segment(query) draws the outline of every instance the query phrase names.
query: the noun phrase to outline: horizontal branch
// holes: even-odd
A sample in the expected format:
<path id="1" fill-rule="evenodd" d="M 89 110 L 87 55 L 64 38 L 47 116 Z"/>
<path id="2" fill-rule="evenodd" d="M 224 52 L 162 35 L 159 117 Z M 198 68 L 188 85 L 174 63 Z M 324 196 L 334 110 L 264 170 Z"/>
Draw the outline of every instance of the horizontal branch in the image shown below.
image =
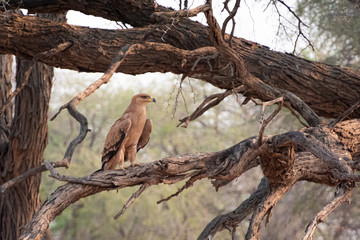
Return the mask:
<path id="1" fill-rule="evenodd" d="M 61 41 L 71 42 L 72 46 L 55 58 L 45 58 L 41 60 L 51 66 L 89 72 L 104 72 L 116 53 L 125 45 L 147 42 L 152 42 L 147 52 L 129 57 L 118 71 L 129 74 L 139 74 L 149 72 L 170 72 L 191 76 L 195 76 L 220 88 L 231 89 L 242 84 L 231 75 L 231 71 L 226 67 L 230 62 L 222 56 L 209 60 L 213 69 L 210 73 L 208 62 L 200 60 L 195 69 L 192 69 L 199 56 L 206 56 L 213 55 L 215 51 L 200 55 L 194 50 L 211 46 L 207 29 L 204 25 L 187 20 L 181 20 L 163 36 L 166 26 L 162 25 L 151 25 L 144 28 L 137 28 L 122 30 L 106 30 L 72 26 L 30 16 L 21 16 L 14 14 L 6 13 L 0 15 L 0 54 L 11 54 L 31 58 L 38 53 L 55 47 Z M 242 39 L 233 38 L 232 48 L 238 55 L 242 57 L 249 72 L 266 83 L 276 88 L 286 90 L 299 97 L 313 109 L 320 116 L 336 118 L 356 102 L 360 93 L 360 73 L 347 68 L 342 69 L 338 67 L 309 61 L 294 56 L 273 51 L 264 46 Z M 360 116 L 360 110 L 356 109 L 347 117 L 352 118 Z M 271 100 L 275 98 L 263 100 Z"/>

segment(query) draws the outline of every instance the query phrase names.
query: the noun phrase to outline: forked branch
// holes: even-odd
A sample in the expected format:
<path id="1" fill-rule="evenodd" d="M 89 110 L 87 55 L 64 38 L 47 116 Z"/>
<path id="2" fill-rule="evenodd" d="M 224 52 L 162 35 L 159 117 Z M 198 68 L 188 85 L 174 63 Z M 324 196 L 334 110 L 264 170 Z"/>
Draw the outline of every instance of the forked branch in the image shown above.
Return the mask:
<path id="1" fill-rule="evenodd" d="M 222 93 L 213 94 L 206 98 L 197 108 L 191 115 L 179 120 L 181 122 L 176 126 L 178 127 L 182 125 L 182 127 L 187 128 L 190 121 L 192 121 L 196 119 L 202 115 L 208 110 L 213 107 L 217 105 L 227 97 L 231 95 L 231 94 L 235 94 L 239 92 L 243 92 L 246 88 L 244 86 L 240 86 L 233 89 L 225 91 L 226 92 Z"/>

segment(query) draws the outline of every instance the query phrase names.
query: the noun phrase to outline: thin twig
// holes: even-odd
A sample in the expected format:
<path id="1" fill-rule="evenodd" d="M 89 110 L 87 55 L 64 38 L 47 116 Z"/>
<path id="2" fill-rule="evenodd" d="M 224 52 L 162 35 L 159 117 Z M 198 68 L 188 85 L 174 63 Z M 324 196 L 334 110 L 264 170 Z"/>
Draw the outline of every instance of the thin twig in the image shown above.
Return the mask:
<path id="1" fill-rule="evenodd" d="M 305 233 L 305 237 L 304 235 L 303 240 L 309 240 L 313 239 L 313 235 L 316 229 L 318 224 L 325 221 L 328 215 L 336 209 L 340 204 L 344 202 L 349 201 L 351 195 L 352 189 L 353 188 L 345 188 L 347 189 L 343 189 L 342 193 L 337 196 L 328 204 L 318 213 L 315 215 L 306 228 Z"/>
<path id="2" fill-rule="evenodd" d="M 178 127 L 184 124 L 182 127 L 187 128 L 188 125 L 190 121 L 192 121 L 196 119 L 202 115 L 208 110 L 213 107 L 217 105 L 221 102 L 227 97 L 234 93 L 240 92 L 246 90 L 245 86 L 241 85 L 233 89 L 228 90 L 223 93 L 212 94 L 203 101 L 191 115 L 179 120 L 181 122 L 176 126 Z"/>
<path id="3" fill-rule="evenodd" d="M 332 129 L 332 128 L 336 126 L 336 124 L 337 124 L 342 121 L 348 116 L 356 109 L 360 107 L 360 99 L 348 109 L 345 111 L 337 118 L 330 123 L 329 122 L 328 128 Z"/>
<path id="4" fill-rule="evenodd" d="M 143 183 L 140 188 L 134 193 L 132 195 L 124 205 L 122 209 L 114 216 L 114 219 L 116 219 L 120 217 L 134 201 L 149 187 L 150 187 L 150 184 L 146 183 Z"/>
<path id="5" fill-rule="evenodd" d="M 42 172 L 47 171 L 45 164 L 43 164 L 43 165 L 35 167 L 16 177 L 6 182 L 2 185 L 0 187 L 0 192 L 4 193 L 7 189 L 17 184 L 34 175 L 38 174 Z M 66 162 L 62 161 L 57 161 L 59 162 L 50 162 L 51 166 L 54 168 L 65 167 L 67 168 L 68 166 Z"/>
<path id="6" fill-rule="evenodd" d="M 178 190 L 177 192 L 171 195 L 166 198 L 162 199 L 158 201 L 157 200 L 157 204 L 159 204 L 165 201 L 167 201 L 174 197 L 178 195 L 186 189 L 192 186 L 194 182 L 207 176 L 206 174 L 200 174 L 196 173 L 196 175 L 192 176 L 186 183 L 186 184 L 179 189 Z"/>
<path id="7" fill-rule="evenodd" d="M 263 134 L 265 130 L 266 127 L 270 122 L 280 111 L 283 105 L 284 100 L 283 97 L 280 97 L 273 100 L 267 102 L 263 102 L 262 104 L 261 117 L 260 121 L 261 123 L 261 127 L 259 132 L 258 143 L 257 145 L 259 146 L 262 144 L 263 140 Z M 265 109 L 266 106 L 269 106 L 274 104 L 278 104 L 278 108 L 266 119 L 264 119 Z"/>
<path id="8" fill-rule="evenodd" d="M 71 159 L 76 147 L 83 141 L 86 136 L 88 131 L 89 131 L 88 126 L 87 118 L 76 109 L 76 106 L 83 100 L 97 90 L 100 86 L 109 82 L 112 76 L 118 68 L 125 58 L 126 54 L 127 54 L 136 48 L 136 44 L 134 45 L 127 45 L 122 48 L 115 56 L 106 72 L 96 81 L 90 85 L 85 90 L 81 92 L 70 101 L 66 104 L 60 107 L 58 111 L 51 119 L 51 121 L 54 120 L 63 109 L 67 108 L 72 117 L 74 117 L 80 124 L 80 131 L 77 137 L 70 142 L 64 155 L 63 160 L 68 162 L 70 164 Z"/>

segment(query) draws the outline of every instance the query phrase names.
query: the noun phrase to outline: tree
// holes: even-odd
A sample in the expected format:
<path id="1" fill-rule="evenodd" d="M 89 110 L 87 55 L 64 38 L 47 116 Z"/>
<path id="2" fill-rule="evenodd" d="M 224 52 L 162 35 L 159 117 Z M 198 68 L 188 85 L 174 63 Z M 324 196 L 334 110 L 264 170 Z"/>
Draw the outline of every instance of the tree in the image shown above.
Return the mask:
<path id="1" fill-rule="evenodd" d="M 45 166 L 37 167 L 38 171 L 49 170 L 54 178 L 69 182 L 59 188 L 45 201 L 29 223 L 21 239 L 40 238 L 48 227 L 50 222 L 67 207 L 81 198 L 106 190 L 118 189 L 137 185 L 141 185 L 125 206 L 124 210 L 148 187 L 161 183 L 171 184 L 187 178 L 186 184 L 165 201 L 187 189 L 197 180 L 209 178 L 216 189 L 227 184 L 255 166 L 260 165 L 265 176 L 260 182 L 257 190 L 235 210 L 215 218 L 205 227 L 198 239 L 206 239 L 227 227 L 235 237 L 237 225 L 247 216 L 252 214 L 246 239 L 259 239 L 262 220 L 269 220 L 276 203 L 300 180 L 336 187 L 338 191 L 334 199 L 317 214 L 307 227 L 305 239 L 310 239 L 319 223 L 341 203 L 350 199 L 351 192 L 359 178 L 353 172 L 358 169 L 360 143 L 359 72 L 349 69 L 306 60 L 290 54 L 275 52 L 261 45 L 225 34 L 226 27 L 236 14 L 240 1 L 236 1 L 232 10 L 225 6 L 229 13 L 221 29 L 213 14 L 211 1 L 204 5 L 188 10 L 174 11 L 149 1 L 108 1 L 105 5 L 101 0 L 81 3 L 70 1 L 24 1 L 20 5 L 31 13 L 67 11 L 71 9 L 125 23 L 135 28 L 120 30 L 104 30 L 71 26 L 31 16 L 22 16 L 4 11 L 0 16 L 0 53 L 38 60 L 52 66 L 90 72 L 106 72 L 103 76 L 61 108 L 67 108 L 72 116 L 81 123 L 80 134 L 69 146 L 62 161 L 54 163 L 45 162 Z M 264 108 L 275 103 L 279 107 L 268 117 L 264 118 L 258 136 L 248 138 L 231 147 L 218 152 L 195 154 L 182 154 L 121 171 L 112 171 L 93 174 L 82 178 L 70 177 L 57 174 L 53 167 L 69 165 L 75 148 L 86 136 L 88 129 L 86 117 L 75 109 L 78 104 L 103 84 L 108 82 L 115 71 L 131 74 L 150 72 L 171 72 L 199 79 L 227 91 L 209 96 L 190 116 L 179 121 L 185 126 L 231 94 L 243 94 L 246 98 L 245 102 L 260 100 Z M 283 106 L 303 118 L 304 129 L 271 136 L 263 135 L 267 125 Z M 205 14 L 208 27 L 187 18 L 200 12 Z M 3 4 L 3 10 L 19 7 L 19 1 L 9 1 Z M 320 117 L 336 119 L 327 124 Z M 287 7 L 283 1 L 276 1 L 281 4 Z M 3 191 L 8 191 L 3 184 Z"/>
<path id="2" fill-rule="evenodd" d="M 360 50 L 359 47 L 359 27 L 360 19 L 357 17 L 360 13 L 360 5 L 358 1 L 343 0 L 336 4 L 332 4 L 325 1 L 298 1 L 297 13 L 298 12 L 300 16 L 306 16 L 309 20 L 313 30 L 312 34 L 320 53 L 317 54 L 319 59 L 327 63 L 350 67 L 357 70 L 360 68 L 358 54 Z"/>

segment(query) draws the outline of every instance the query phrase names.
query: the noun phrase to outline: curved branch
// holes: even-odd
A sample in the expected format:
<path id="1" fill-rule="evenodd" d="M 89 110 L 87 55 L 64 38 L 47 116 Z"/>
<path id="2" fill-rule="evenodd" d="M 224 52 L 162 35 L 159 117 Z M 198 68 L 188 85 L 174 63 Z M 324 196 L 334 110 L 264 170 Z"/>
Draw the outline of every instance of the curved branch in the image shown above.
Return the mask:
<path id="1" fill-rule="evenodd" d="M 291 188 L 295 182 L 294 180 L 294 182 L 290 182 L 285 185 L 276 187 L 277 188 L 271 188 L 270 191 L 262 201 L 257 207 L 254 212 L 249 225 L 248 231 L 245 237 L 245 239 L 250 240 L 260 239 L 260 227 L 262 222 L 264 218 L 272 209 L 275 205 L 287 191 L 291 189 Z"/>
<path id="2" fill-rule="evenodd" d="M 215 218 L 207 225 L 199 236 L 197 240 L 205 240 L 212 239 L 216 233 L 228 227 L 235 227 L 241 222 L 250 214 L 255 210 L 255 209 L 263 200 L 270 192 L 270 187 L 269 183 L 266 178 L 263 178 L 258 186 L 257 190 L 253 193 L 252 193 L 250 197 L 240 204 L 238 208 L 231 212 L 221 215 L 220 215 Z"/>
<path id="3" fill-rule="evenodd" d="M 71 141 L 68 146 L 62 161 L 67 162 L 67 167 L 69 166 L 71 159 L 77 145 L 81 143 L 86 136 L 88 131 L 89 131 L 88 126 L 87 118 L 76 109 L 76 106 L 83 100 L 97 90 L 100 86 L 109 82 L 112 76 L 118 68 L 123 61 L 127 53 L 129 53 L 136 49 L 136 45 L 132 45 L 130 46 L 124 46 L 115 56 L 106 72 L 103 75 L 103 76 L 93 83 L 86 89 L 73 98 L 71 101 L 61 107 L 60 107 L 59 111 L 49 120 L 53 121 L 61 111 L 65 108 L 67 108 L 69 112 L 80 124 L 80 131 L 77 137 Z"/>

